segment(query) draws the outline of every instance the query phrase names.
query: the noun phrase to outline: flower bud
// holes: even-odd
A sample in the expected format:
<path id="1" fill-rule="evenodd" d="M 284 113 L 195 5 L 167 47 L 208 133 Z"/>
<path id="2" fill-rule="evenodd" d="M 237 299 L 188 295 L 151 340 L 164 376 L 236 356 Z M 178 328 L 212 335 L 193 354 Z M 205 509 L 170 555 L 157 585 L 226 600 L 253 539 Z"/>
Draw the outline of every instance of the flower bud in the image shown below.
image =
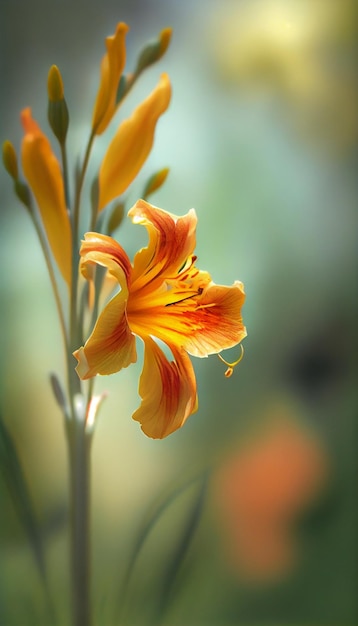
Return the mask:
<path id="1" fill-rule="evenodd" d="M 166 27 L 168 28 L 163 29 L 160 34 L 159 36 L 160 46 L 160 55 L 157 60 L 163 56 L 167 49 L 171 40 L 172 30 L 170 27 Z"/>
<path id="2" fill-rule="evenodd" d="M 53 65 L 50 69 L 48 76 L 48 95 L 49 99 L 48 106 L 48 118 L 51 129 L 62 146 L 64 143 L 66 138 L 69 122 L 69 117 L 67 105 L 64 96 L 64 90 L 62 78 L 59 70 L 57 66 Z"/>
<path id="3" fill-rule="evenodd" d="M 164 183 L 167 177 L 169 172 L 169 168 L 164 168 L 157 172 L 150 177 L 147 183 L 143 192 L 143 199 L 147 199 L 148 196 L 161 187 Z"/>
<path id="4" fill-rule="evenodd" d="M 136 177 L 150 153 L 153 143 L 156 126 L 159 118 L 168 108 L 171 96 L 171 87 L 169 77 L 163 73 L 157 86 L 145 100 L 139 105 L 128 119 L 123 120 L 111 142 L 100 167 L 99 176 L 99 203 L 98 210 L 102 211 L 105 206 L 124 192 Z"/>
<path id="5" fill-rule="evenodd" d="M 113 235 L 111 234 L 118 228 L 122 221 L 124 216 L 124 203 L 120 202 L 118 202 L 114 207 L 109 218 L 108 222 L 107 231 L 109 235 Z"/>
<path id="6" fill-rule="evenodd" d="M 31 197 L 30 193 L 29 188 L 26 184 L 17 179 L 14 183 L 14 189 L 17 196 L 21 202 L 25 205 L 27 209 L 31 211 Z"/>
<path id="7" fill-rule="evenodd" d="M 48 76 L 48 96 L 50 101 L 55 102 L 59 101 L 64 99 L 64 89 L 62 77 L 60 73 L 59 69 L 56 65 L 52 65 L 49 71 Z"/>
<path id="8" fill-rule="evenodd" d="M 156 62 L 163 56 L 167 49 L 169 45 L 171 37 L 172 32 L 172 28 L 166 28 L 161 31 L 158 39 L 153 42 L 148 43 L 144 48 L 140 54 L 137 63 L 135 74 L 137 75 L 145 69 L 152 64 Z"/>
<path id="9" fill-rule="evenodd" d="M 14 180 L 18 180 L 18 170 L 17 157 L 15 149 L 13 145 L 10 141 L 6 140 L 3 144 L 3 161 L 5 168 L 9 174 Z"/>
<path id="10" fill-rule="evenodd" d="M 64 411 L 66 411 L 66 400 L 64 392 L 61 384 L 56 374 L 51 372 L 50 377 L 50 382 L 53 393 L 59 407 Z"/>

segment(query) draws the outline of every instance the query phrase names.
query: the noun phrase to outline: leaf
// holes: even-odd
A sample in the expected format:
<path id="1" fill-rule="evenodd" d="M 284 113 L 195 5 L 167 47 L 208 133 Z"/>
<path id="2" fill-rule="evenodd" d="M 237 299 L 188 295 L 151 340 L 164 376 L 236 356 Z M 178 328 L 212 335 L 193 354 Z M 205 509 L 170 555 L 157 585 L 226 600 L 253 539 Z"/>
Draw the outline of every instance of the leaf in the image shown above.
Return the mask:
<path id="1" fill-rule="evenodd" d="M 188 513 L 187 519 L 185 524 L 175 546 L 175 549 L 167 563 L 163 578 L 163 586 L 158 601 L 156 613 L 154 616 L 153 624 L 157 624 L 161 623 L 163 616 L 167 610 L 173 597 L 173 591 L 177 577 L 184 559 L 187 553 L 196 531 L 201 517 L 208 485 L 209 473 L 205 472 L 200 481 L 198 490 Z"/>
<path id="2" fill-rule="evenodd" d="M 145 516 L 139 529 L 132 550 L 125 573 L 121 591 L 118 597 L 117 608 L 118 615 L 117 616 L 118 624 L 121 623 L 126 593 L 132 577 L 133 571 L 140 553 L 151 531 L 171 504 L 175 501 L 178 496 L 196 482 L 200 481 L 199 490 L 189 514 L 187 522 L 178 542 L 176 550 L 167 566 L 167 572 L 168 580 L 165 581 L 158 603 L 158 611 L 162 612 L 171 592 L 173 583 L 182 560 L 185 555 L 200 518 L 207 486 L 209 474 L 209 470 L 200 473 L 173 488 L 172 483 L 169 487 L 170 491 L 166 490 L 150 509 Z"/>
<path id="3" fill-rule="evenodd" d="M 45 553 L 40 530 L 29 490 L 19 456 L 13 439 L 0 414 L 0 470 L 2 472 L 16 511 L 22 525 L 29 541 L 41 580 L 44 586 L 47 600 L 49 613 L 53 619 L 53 615 L 52 602 L 49 595 L 45 557 Z"/>

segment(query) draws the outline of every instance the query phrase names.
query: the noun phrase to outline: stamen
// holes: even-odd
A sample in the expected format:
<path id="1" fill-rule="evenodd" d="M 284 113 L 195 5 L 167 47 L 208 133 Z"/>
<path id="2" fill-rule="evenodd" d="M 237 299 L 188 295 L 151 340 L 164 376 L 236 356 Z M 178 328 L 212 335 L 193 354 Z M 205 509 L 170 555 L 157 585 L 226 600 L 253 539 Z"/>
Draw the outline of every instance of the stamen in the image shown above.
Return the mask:
<path id="1" fill-rule="evenodd" d="M 190 295 L 166 304 L 166 307 L 175 305 L 189 299 L 195 298 L 194 297 L 202 294 L 203 290 L 203 288 L 199 286 L 198 290 L 190 292 L 189 291 Z M 177 294 L 178 296 L 180 292 L 177 292 Z M 184 292 L 182 293 L 186 293 L 188 292 Z"/>
<path id="2" fill-rule="evenodd" d="M 244 354 L 244 349 L 242 344 L 240 344 L 241 354 L 237 361 L 230 363 L 224 359 L 221 355 L 222 354 L 217 354 L 218 358 L 226 365 L 227 365 L 228 369 L 226 370 L 224 375 L 228 378 L 232 376 L 234 369 L 234 367 L 240 363 L 243 358 Z"/>

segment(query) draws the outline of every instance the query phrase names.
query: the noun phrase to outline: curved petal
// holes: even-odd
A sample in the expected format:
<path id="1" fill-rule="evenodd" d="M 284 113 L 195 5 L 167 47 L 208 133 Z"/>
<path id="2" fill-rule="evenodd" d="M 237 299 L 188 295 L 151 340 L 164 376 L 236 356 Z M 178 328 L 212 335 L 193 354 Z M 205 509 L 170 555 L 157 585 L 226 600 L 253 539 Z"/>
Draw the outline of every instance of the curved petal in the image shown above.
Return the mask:
<path id="1" fill-rule="evenodd" d="M 106 375 L 114 373 L 136 361 L 135 338 L 128 325 L 126 317 L 126 299 L 121 291 L 108 303 L 99 317 L 92 333 L 84 346 L 80 348 L 73 353 L 78 362 L 76 369 L 79 376 L 82 380 L 90 378 L 97 374 Z"/>
<path id="2" fill-rule="evenodd" d="M 133 292 L 141 289 L 159 277 L 163 278 L 172 278 L 176 276 L 194 250 L 196 243 L 196 231 L 197 217 L 194 209 L 190 210 L 185 216 L 179 217 L 156 207 L 143 200 L 138 200 L 128 213 L 134 223 L 144 225 L 147 229 L 149 237 L 148 246 L 139 251 L 135 256 L 133 264 Z M 153 283 L 149 288 L 153 289 Z"/>
<path id="3" fill-rule="evenodd" d="M 142 398 L 141 407 L 133 414 L 133 419 L 140 422 L 143 432 L 149 437 L 162 439 L 181 427 L 189 416 L 197 410 L 197 398 L 195 374 L 190 359 L 185 351 L 174 348 L 172 350 L 175 361 L 169 362 L 163 352 L 151 338 L 147 337 L 144 341 L 145 349 L 144 365 L 140 380 L 139 391 Z"/>
<path id="4" fill-rule="evenodd" d="M 168 107 L 171 95 L 171 88 L 169 78 L 166 74 L 163 74 L 157 86 L 147 98 L 136 108 L 131 117 L 121 123 L 110 145 L 102 162 L 99 173 L 99 212 L 110 202 L 124 192 L 137 175 L 148 156 L 153 144 L 156 125 L 160 116 Z"/>
<path id="5" fill-rule="evenodd" d="M 93 113 L 92 124 L 93 132 L 98 135 L 102 133 L 106 129 L 114 114 L 116 109 L 116 97 L 119 81 L 125 65 L 126 56 L 125 41 L 125 36 L 129 28 L 126 24 L 121 22 L 117 24 L 115 35 L 106 38 L 107 53 L 103 57 L 101 65 L 101 78 Z"/>
<path id="6" fill-rule="evenodd" d="M 111 237 L 93 232 L 89 232 L 84 235 L 80 250 L 82 274 L 89 279 L 92 277 L 88 267 L 93 264 L 97 264 L 107 268 L 110 274 L 115 277 L 125 293 L 126 299 L 128 294 L 128 286 L 130 282 L 132 269 L 130 261 L 126 253 L 120 245 Z"/>
<path id="7" fill-rule="evenodd" d="M 133 332 L 142 337 L 149 334 L 158 338 L 169 345 L 184 349 L 194 356 L 201 357 L 220 352 L 237 344 L 246 336 L 246 330 L 243 324 L 241 309 L 244 303 L 245 296 L 242 283 L 237 281 L 231 286 L 223 286 L 212 283 L 208 274 L 204 272 L 198 272 L 193 282 L 189 283 L 186 292 L 180 283 L 178 290 L 172 289 L 155 292 L 144 299 L 130 297 L 128 304 L 128 320 Z"/>
<path id="8" fill-rule="evenodd" d="M 52 252 L 60 271 L 69 286 L 71 283 L 72 246 L 70 223 L 65 201 L 64 184 L 60 165 L 51 148 L 50 142 L 37 124 L 32 118 L 31 110 L 28 108 L 22 111 L 21 118 L 25 133 L 22 143 L 22 169 L 35 197 Z"/>

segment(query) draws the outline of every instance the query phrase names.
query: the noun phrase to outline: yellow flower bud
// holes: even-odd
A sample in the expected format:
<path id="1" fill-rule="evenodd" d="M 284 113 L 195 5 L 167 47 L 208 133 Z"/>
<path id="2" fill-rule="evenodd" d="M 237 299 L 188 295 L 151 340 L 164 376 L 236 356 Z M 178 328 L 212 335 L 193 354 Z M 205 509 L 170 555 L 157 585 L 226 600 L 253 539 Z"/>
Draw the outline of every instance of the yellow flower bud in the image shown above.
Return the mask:
<path id="1" fill-rule="evenodd" d="M 116 31 L 114 35 L 106 38 L 107 53 L 103 57 L 101 65 L 101 80 L 93 113 L 92 124 L 92 129 L 95 134 L 98 135 L 104 132 L 111 120 L 116 110 L 117 105 L 116 100 L 118 86 L 125 64 L 126 57 L 125 40 L 125 36 L 129 28 L 126 24 L 121 22 L 117 26 Z"/>
<path id="2" fill-rule="evenodd" d="M 49 98 L 48 107 L 48 120 L 51 128 L 61 145 L 65 143 L 69 122 L 69 117 L 67 105 L 64 96 L 64 90 L 62 78 L 59 70 L 57 66 L 53 65 L 49 70 L 48 79 L 48 94 Z"/>
<path id="3" fill-rule="evenodd" d="M 171 39 L 172 33 L 172 28 L 168 27 L 164 29 L 160 33 L 159 37 L 160 47 L 160 55 L 157 60 L 163 56 L 167 49 L 169 45 Z"/>
<path id="4" fill-rule="evenodd" d="M 3 144 L 3 161 L 5 168 L 9 174 L 14 180 L 18 180 L 18 170 L 17 157 L 15 149 L 13 145 L 10 141 L 6 140 Z"/>
<path id="5" fill-rule="evenodd" d="M 100 167 L 99 178 L 99 210 L 103 209 L 109 202 L 124 192 L 137 175 L 148 156 L 153 144 L 156 125 L 160 116 L 168 107 L 171 95 L 171 87 L 169 78 L 167 74 L 163 74 L 157 86 L 147 98 L 136 108 L 131 117 L 121 123 L 109 147 Z"/>
<path id="6" fill-rule="evenodd" d="M 50 142 L 32 117 L 30 109 L 24 109 L 21 115 L 21 119 L 25 133 L 22 142 L 21 156 L 22 160 L 22 168 L 27 181 L 37 202 L 43 225 L 46 232 L 49 244 L 60 271 L 66 282 L 70 287 L 72 268 L 72 243 L 71 228 L 65 200 L 64 185 L 60 164 L 52 150 Z"/>
<path id="7" fill-rule="evenodd" d="M 172 32 L 172 28 L 166 28 L 161 31 L 158 39 L 154 41 L 147 44 L 143 49 L 138 59 L 135 74 L 138 75 L 145 69 L 152 64 L 156 62 L 163 56 L 169 45 L 171 37 Z"/>
<path id="8" fill-rule="evenodd" d="M 48 84 L 47 82 L 48 90 L 48 97 L 51 102 L 56 102 L 64 99 L 64 88 L 62 78 L 59 69 L 56 65 L 52 65 L 49 71 L 48 76 Z"/>

